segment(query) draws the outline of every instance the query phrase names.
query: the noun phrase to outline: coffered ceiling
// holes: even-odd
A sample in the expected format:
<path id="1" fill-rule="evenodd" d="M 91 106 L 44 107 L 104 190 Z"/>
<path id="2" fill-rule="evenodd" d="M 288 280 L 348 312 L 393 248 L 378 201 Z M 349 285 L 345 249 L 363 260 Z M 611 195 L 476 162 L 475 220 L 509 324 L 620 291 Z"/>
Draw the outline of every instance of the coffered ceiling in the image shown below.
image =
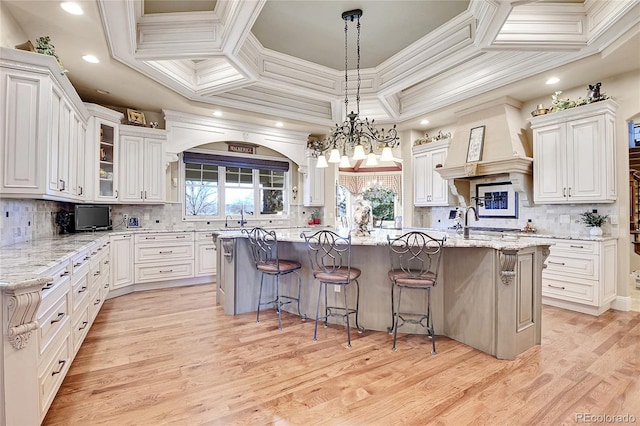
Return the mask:
<path id="1" fill-rule="evenodd" d="M 364 12 L 361 21 L 361 114 L 382 123 L 392 122 L 411 128 L 422 117 L 439 112 L 461 101 L 506 88 L 522 101 L 539 95 L 531 85 L 532 79 L 550 70 L 561 69 L 597 58 L 603 66 L 575 74 L 569 88 L 622 72 L 639 69 L 640 0 L 614 1 L 431 0 L 423 1 L 385 0 L 373 1 L 199 0 L 177 1 L 155 0 L 79 0 L 86 15 L 73 17 L 61 11 L 56 1 L 3 0 L 3 6 L 32 41 L 42 35 L 50 35 L 75 87 L 85 100 L 153 111 L 168 109 L 207 115 L 216 109 L 257 122 L 277 119 L 316 133 L 344 119 L 344 23 L 341 12 L 359 7 Z M 350 109 L 355 108 L 355 52 L 355 26 L 350 24 Z M 102 59 L 99 65 L 84 64 L 77 58 L 90 52 Z M 110 93 L 98 95 L 97 89 Z"/>

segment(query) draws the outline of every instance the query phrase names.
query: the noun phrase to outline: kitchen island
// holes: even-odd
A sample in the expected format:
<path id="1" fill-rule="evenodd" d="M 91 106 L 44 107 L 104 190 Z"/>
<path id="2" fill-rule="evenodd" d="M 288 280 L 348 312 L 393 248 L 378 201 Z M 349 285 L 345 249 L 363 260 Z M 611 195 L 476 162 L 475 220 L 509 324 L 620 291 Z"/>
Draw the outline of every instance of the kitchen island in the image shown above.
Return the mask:
<path id="1" fill-rule="evenodd" d="M 501 359 L 512 359 L 529 348 L 541 342 L 541 277 L 545 260 L 549 253 L 549 245 L 534 240 L 485 235 L 474 235 L 468 240 L 456 234 L 449 234 L 445 243 L 438 283 L 432 292 L 432 305 L 436 334 L 447 336 Z M 396 237 L 409 230 L 393 230 L 375 229 L 369 237 L 352 237 L 352 266 L 361 268 L 359 324 L 367 330 L 387 331 L 391 324 L 391 286 L 387 274 L 390 264 L 386 236 Z M 230 316 L 257 310 L 259 274 L 254 267 L 247 238 L 238 230 L 215 232 L 218 257 L 218 302 Z M 301 311 L 310 318 L 315 318 L 318 288 L 309 267 L 306 245 L 300 234 L 321 230 L 317 228 L 276 230 L 281 258 L 298 259 L 302 264 L 303 288 L 301 292 Z M 403 300 L 403 309 L 425 309 L 427 296 L 422 294 Z M 425 333 L 421 327 L 408 324 L 400 331 L 412 333 Z M 442 236 L 442 231 L 425 231 L 437 238 Z M 286 280 L 294 277 L 282 277 L 283 289 L 288 287 Z M 351 288 L 350 298 L 355 297 L 355 289 Z M 334 292 L 329 297 L 343 296 Z"/>

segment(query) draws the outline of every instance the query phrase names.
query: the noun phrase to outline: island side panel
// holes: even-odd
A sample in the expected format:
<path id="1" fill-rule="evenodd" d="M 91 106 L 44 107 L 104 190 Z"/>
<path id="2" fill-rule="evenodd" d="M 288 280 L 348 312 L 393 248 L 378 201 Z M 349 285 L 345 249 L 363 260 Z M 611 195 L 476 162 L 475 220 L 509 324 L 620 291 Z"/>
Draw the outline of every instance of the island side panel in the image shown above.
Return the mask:
<path id="1" fill-rule="evenodd" d="M 496 347 L 496 282 L 499 278 L 497 272 L 497 253 L 494 248 L 446 248 L 443 256 L 444 278 L 442 285 L 444 292 L 444 334 L 451 338 L 487 353 L 495 355 Z"/>

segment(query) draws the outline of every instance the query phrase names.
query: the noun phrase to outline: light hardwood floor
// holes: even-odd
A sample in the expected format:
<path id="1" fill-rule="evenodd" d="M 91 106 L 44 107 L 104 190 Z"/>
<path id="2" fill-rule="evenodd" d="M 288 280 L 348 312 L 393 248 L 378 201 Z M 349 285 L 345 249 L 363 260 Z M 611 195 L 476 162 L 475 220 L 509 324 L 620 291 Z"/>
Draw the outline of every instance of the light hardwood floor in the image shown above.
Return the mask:
<path id="1" fill-rule="evenodd" d="M 136 293 L 108 300 L 99 314 L 46 417 L 44 425 L 389 425 L 464 424 L 493 425 L 553 425 L 577 423 L 578 412 L 594 415 L 631 415 L 640 424 L 640 313 L 611 311 L 597 317 L 544 306 L 542 344 L 526 352 L 513 361 L 502 361 L 442 336 L 437 341 L 438 355 L 429 355 L 430 343 L 423 335 L 399 336 L 397 353 L 391 350 L 392 336 L 383 332 L 352 333 L 352 349 L 347 349 L 344 327 L 319 328 L 319 342 L 312 341 L 314 323 L 286 313 L 283 318 L 283 331 L 278 331 L 275 311 L 267 310 L 258 325 L 253 314 L 226 316 L 216 304 L 213 284 Z"/>

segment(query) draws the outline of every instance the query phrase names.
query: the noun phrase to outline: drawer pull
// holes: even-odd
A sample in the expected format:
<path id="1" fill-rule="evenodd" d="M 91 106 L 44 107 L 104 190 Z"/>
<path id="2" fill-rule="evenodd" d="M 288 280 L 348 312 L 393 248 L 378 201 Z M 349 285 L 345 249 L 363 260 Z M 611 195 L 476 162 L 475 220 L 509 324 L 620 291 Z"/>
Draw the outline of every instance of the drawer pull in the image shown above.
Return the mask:
<path id="1" fill-rule="evenodd" d="M 132 236 L 130 235 L 124 235 L 123 238 L 129 238 Z"/>
<path id="2" fill-rule="evenodd" d="M 100 271 L 98 271 L 94 273 L 93 276 L 97 276 L 100 275 Z"/>
<path id="3" fill-rule="evenodd" d="M 47 283 L 42 289 L 44 292 L 44 290 L 48 290 L 52 288 L 53 288 L 54 284 L 53 282 L 49 282 L 51 283 Z"/>
<path id="4" fill-rule="evenodd" d="M 145 239 L 150 240 L 151 239 L 152 240 L 157 238 L 155 237 L 145 237 Z"/>
<path id="5" fill-rule="evenodd" d="M 550 261 L 547 263 L 552 264 L 558 265 L 565 266 L 565 263 L 563 262 L 556 262 Z"/>
<path id="6" fill-rule="evenodd" d="M 101 251 L 102 249 L 102 247 L 97 248 L 98 251 Z"/>
<path id="7" fill-rule="evenodd" d="M 168 251 L 159 251 L 159 254 L 170 254 L 174 251 L 170 250 Z"/>
<path id="8" fill-rule="evenodd" d="M 59 366 L 60 366 L 58 370 L 57 371 L 53 371 L 51 375 L 54 376 L 61 373 L 63 369 L 65 364 L 66 364 L 66 360 L 59 360 Z"/>
<path id="9" fill-rule="evenodd" d="M 186 235 L 181 235 L 183 236 L 176 236 L 177 239 L 182 239 L 186 238 Z"/>
<path id="10" fill-rule="evenodd" d="M 97 251 L 94 251 L 90 254 L 92 255 L 96 255 L 97 253 Z"/>
<path id="11" fill-rule="evenodd" d="M 214 248 L 212 247 L 205 247 L 205 250 L 214 250 Z"/>
<path id="12" fill-rule="evenodd" d="M 109 263 L 109 260 L 107 260 L 103 263 L 106 265 L 110 264 Z"/>
<path id="13" fill-rule="evenodd" d="M 104 288 L 109 288 L 109 284 L 107 281 L 103 287 Z"/>
<path id="14" fill-rule="evenodd" d="M 66 271 L 62 273 L 58 276 L 62 277 L 67 276 L 69 275 L 69 271 Z"/>
<path id="15" fill-rule="evenodd" d="M 57 318 L 55 319 L 50 321 L 50 324 L 53 324 L 59 322 L 64 318 L 65 314 L 64 312 L 59 312 Z"/>
<path id="16" fill-rule="evenodd" d="M 86 291 L 87 290 L 87 286 L 82 286 L 78 291 L 78 293 L 82 293 Z"/>
<path id="17" fill-rule="evenodd" d="M 96 299 L 95 303 L 94 301 L 94 306 L 99 304 L 101 301 L 101 299 Z"/>
<path id="18" fill-rule="evenodd" d="M 80 331 L 83 330 L 87 327 L 88 323 L 87 321 L 83 321 L 81 326 L 77 329 Z"/>
<path id="19" fill-rule="evenodd" d="M 73 265 L 74 267 L 78 267 L 83 264 L 82 263 L 82 262 L 76 262 L 78 263 L 74 263 Z"/>
<path id="20" fill-rule="evenodd" d="M 584 246 L 582 245 L 570 245 L 571 248 L 584 248 Z"/>
<path id="21" fill-rule="evenodd" d="M 549 284 L 548 283 L 548 287 L 564 290 L 565 290 L 565 287 L 563 286 L 556 286 Z"/>
<path id="22" fill-rule="evenodd" d="M 174 271 L 171 269 L 169 270 L 161 270 L 158 272 L 163 273 L 170 273 Z"/>

